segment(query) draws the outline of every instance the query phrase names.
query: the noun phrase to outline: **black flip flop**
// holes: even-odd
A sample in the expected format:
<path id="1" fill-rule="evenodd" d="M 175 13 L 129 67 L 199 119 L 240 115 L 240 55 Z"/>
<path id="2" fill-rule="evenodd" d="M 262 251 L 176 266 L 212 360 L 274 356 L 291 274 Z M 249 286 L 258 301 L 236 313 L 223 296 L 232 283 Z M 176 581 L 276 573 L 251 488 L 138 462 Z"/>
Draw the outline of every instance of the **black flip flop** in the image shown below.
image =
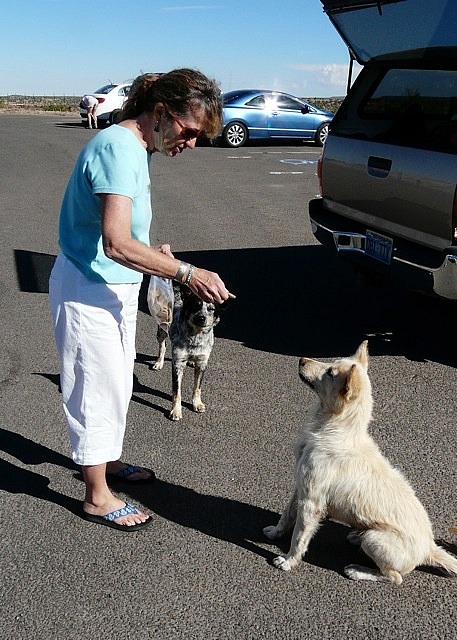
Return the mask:
<path id="1" fill-rule="evenodd" d="M 115 520 L 126 515 L 138 513 L 138 510 L 132 505 L 125 502 L 125 506 L 118 510 L 112 512 L 103 516 L 94 515 L 82 510 L 82 515 L 85 520 L 94 523 L 113 528 L 118 530 L 127 532 L 136 531 L 143 528 L 152 523 L 152 518 L 150 515 L 144 522 L 133 525 L 124 525 L 116 523 Z"/>
<path id="2" fill-rule="evenodd" d="M 127 465 L 126 467 L 115 473 L 106 473 L 107 482 L 112 483 L 121 483 L 133 485 L 138 485 L 149 484 L 155 481 L 156 479 L 155 473 L 150 469 L 143 467 L 139 468 L 134 465 Z M 132 474 L 137 473 L 142 471 L 146 471 L 151 474 L 149 478 L 137 479 L 129 479 Z"/>

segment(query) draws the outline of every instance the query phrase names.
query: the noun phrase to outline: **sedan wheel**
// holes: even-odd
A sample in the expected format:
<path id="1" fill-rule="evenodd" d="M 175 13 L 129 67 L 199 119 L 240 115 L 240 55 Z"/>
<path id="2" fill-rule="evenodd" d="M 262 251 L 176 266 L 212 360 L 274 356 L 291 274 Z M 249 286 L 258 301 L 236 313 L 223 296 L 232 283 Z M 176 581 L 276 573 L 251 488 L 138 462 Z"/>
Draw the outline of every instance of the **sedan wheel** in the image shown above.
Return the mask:
<path id="1" fill-rule="evenodd" d="M 223 133 L 223 137 L 224 143 L 228 146 L 233 148 L 240 147 L 246 143 L 248 136 L 247 128 L 241 123 L 237 122 L 233 122 L 226 126 Z"/>
<path id="2" fill-rule="evenodd" d="M 122 113 L 122 109 L 116 109 L 110 114 L 109 119 L 109 123 L 112 124 L 118 124 L 120 121 Z"/>
<path id="3" fill-rule="evenodd" d="M 327 138 L 329 131 L 329 124 L 327 123 L 323 123 L 318 129 L 316 133 L 315 140 L 315 144 L 318 146 L 323 146 Z"/>

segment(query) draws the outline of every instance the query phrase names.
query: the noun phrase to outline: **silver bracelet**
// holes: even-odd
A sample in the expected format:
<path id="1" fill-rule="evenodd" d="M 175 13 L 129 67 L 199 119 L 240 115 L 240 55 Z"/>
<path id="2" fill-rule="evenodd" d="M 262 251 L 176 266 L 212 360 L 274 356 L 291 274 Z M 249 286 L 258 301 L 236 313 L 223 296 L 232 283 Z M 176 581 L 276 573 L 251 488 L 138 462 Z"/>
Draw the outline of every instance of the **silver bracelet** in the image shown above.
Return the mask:
<path id="1" fill-rule="evenodd" d="M 185 285 L 189 286 L 193 273 L 194 269 L 194 265 L 190 265 L 189 271 L 185 280 Z"/>
<path id="2" fill-rule="evenodd" d="M 189 266 L 190 266 L 189 263 L 188 263 L 181 261 L 178 268 L 177 272 L 173 279 L 183 284 L 184 282 L 184 277 Z"/>

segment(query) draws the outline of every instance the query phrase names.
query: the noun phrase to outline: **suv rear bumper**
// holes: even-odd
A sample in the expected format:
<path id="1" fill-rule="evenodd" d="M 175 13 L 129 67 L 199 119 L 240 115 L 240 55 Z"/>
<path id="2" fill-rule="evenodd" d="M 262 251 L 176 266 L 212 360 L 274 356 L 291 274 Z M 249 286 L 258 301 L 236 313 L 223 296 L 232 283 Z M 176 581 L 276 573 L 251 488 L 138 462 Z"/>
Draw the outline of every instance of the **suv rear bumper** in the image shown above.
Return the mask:
<path id="1" fill-rule="evenodd" d="M 367 226 L 325 209 L 323 199 L 319 198 L 309 201 L 309 213 L 313 234 L 320 243 L 362 268 L 375 272 L 399 285 L 414 290 L 452 300 L 457 300 L 457 246 L 451 246 L 444 250 L 433 250 L 394 236 L 394 250 L 391 263 L 387 265 L 367 255 L 365 249 Z M 373 231 L 383 232 L 375 227 L 369 227 Z"/>

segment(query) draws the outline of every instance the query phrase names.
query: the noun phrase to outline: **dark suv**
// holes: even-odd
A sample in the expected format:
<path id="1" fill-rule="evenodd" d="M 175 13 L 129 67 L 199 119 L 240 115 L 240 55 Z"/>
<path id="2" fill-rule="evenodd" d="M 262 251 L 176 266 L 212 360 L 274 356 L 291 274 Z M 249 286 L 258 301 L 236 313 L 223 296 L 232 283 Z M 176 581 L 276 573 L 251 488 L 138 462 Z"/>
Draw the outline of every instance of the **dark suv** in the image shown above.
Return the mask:
<path id="1" fill-rule="evenodd" d="M 309 207 L 312 229 L 317 239 L 363 269 L 377 272 L 408 288 L 457 300 L 457 68 L 457 0 L 321 0 L 327 14 L 349 47 L 351 56 L 364 66 L 332 122 L 319 167 L 322 197 L 311 201 Z"/>

